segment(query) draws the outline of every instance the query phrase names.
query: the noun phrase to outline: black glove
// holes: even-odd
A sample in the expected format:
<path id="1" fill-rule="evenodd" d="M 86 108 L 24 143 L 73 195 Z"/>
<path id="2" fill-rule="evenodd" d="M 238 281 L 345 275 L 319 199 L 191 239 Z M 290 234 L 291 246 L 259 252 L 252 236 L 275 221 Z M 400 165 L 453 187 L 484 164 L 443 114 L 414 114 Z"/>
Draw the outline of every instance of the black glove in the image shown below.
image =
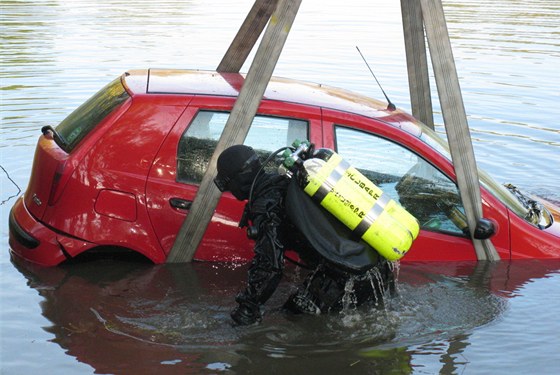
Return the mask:
<path id="1" fill-rule="evenodd" d="M 245 304 L 241 304 L 231 312 L 231 316 L 234 321 L 237 325 L 250 325 L 261 321 L 260 313 L 258 307 L 252 307 Z"/>

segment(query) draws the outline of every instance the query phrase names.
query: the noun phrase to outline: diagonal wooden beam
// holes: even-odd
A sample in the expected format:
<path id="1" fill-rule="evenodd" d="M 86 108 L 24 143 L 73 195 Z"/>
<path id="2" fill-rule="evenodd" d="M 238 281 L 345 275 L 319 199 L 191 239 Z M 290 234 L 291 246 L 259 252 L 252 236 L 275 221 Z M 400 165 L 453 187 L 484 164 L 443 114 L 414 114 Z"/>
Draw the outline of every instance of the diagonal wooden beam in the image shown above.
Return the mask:
<path id="1" fill-rule="evenodd" d="M 241 69 L 251 51 L 265 27 L 278 3 L 278 0 L 256 0 L 254 4 L 218 66 L 217 69 L 218 72 L 227 72 L 238 73 Z"/>
<path id="2" fill-rule="evenodd" d="M 216 188 L 213 182 L 216 172 L 216 162 L 219 155 L 223 150 L 232 145 L 243 143 L 271 77 L 302 0 L 280 0 L 266 30 L 247 75 L 244 83 L 210 161 L 190 210 L 177 236 L 167 260 L 170 263 L 187 262 L 191 261 L 210 221 L 221 195 L 220 191 Z"/>
<path id="3" fill-rule="evenodd" d="M 405 47 L 412 112 L 413 116 L 434 130 L 433 110 L 429 80 L 427 57 L 423 24 L 422 9 L 420 3 L 416 0 L 401 0 L 401 9 Z"/>
<path id="4" fill-rule="evenodd" d="M 441 107 L 452 158 L 457 177 L 460 194 L 478 259 L 495 261 L 500 259 L 491 241 L 474 239 L 473 235 L 477 222 L 482 216 L 482 206 L 478 172 L 465 110 L 448 32 L 441 0 L 421 0 L 422 13 Z"/>

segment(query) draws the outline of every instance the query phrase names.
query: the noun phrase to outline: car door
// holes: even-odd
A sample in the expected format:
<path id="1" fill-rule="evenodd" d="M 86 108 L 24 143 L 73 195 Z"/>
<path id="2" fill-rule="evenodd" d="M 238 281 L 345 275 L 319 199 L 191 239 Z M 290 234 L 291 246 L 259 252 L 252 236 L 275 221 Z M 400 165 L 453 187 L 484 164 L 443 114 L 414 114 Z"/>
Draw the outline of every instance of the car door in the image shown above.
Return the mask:
<path id="1" fill-rule="evenodd" d="M 403 260 L 476 260 L 476 254 L 472 242 L 467 234 L 466 220 L 457 186 L 453 180 L 439 169 L 434 161 L 418 152 L 420 140 L 389 124 L 359 116 L 339 115 L 334 111 L 325 111 L 323 120 L 325 146 L 333 148 L 352 165 L 358 169 L 417 218 L 420 224 L 420 234 Z M 495 221 L 500 230 L 492 239 L 500 255 L 509 257 L 509 227 L 505 210 L 500 201 L 486 193 L 483 196 L 483 207 L 485 215 Z M 403 138 L 409 138 L 416 142 L 417 151 L 402 144 Z M 431 152 L 432 157 L 438 153 Z"/>
<path id="2" fill-rule="evenodd" d="M 154 230 L 165 253 L 168 254 L 193 201 L 208 163 L 224 127 L 233 104 L 233 98 L 198 97 L 193 100 L 164 143 L 157 156 L 149 176 L 146 189 L 147 206 Z M 321 139 L 320 113 L 318 108 L 268 101 L 264 101 L 259 108 L 259 112 L 253 121 L 244 144 L 252 146 L 262 158 L 282 147 L 289 146 L 296 139 Z M 222 196 L 195 256 L 199 260 L 230 261 L 243 261 L 252 258 L 252 245 L 246 237 L 245 231 L 237 227 L 245 204 L 237 200 L 227 191 Z"/>

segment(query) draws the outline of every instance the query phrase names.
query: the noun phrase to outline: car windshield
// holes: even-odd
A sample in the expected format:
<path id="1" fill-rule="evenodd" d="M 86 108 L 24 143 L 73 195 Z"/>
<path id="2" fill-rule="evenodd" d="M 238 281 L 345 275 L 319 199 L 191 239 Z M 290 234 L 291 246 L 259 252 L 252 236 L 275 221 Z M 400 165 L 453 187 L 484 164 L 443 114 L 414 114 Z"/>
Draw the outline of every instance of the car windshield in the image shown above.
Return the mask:
<path id="1" fill-rule="evenodd" d="M 129 96 L 122 84 L 120 78 L 117 78 L 95 94 L 88 100 L 75 110 L 56 127 L 56 131 L 62 140 L 60 142 L 56 137 L 57 144 L 65 151 L 69 153 L 75 148 L 78 143 L 108 115 L 128 98 Z"/>
<path id="2" fill-rule="evenodd" d="M 521 217 L 527 219 L 529 215 L 529 211 L 515 195 L 510 192 L 506 187 L 498 183 L 487 173 L 479 168 L 478 169 L 479 179 L 482 186 L 492 194 L 503 202 L 508 208 Z M 422 131 L 420 138 L 446 158 L 451 161 L 451 156 L 447 142 L 436 133 L 435 131 L 423 124 L 420 124 Z"/>

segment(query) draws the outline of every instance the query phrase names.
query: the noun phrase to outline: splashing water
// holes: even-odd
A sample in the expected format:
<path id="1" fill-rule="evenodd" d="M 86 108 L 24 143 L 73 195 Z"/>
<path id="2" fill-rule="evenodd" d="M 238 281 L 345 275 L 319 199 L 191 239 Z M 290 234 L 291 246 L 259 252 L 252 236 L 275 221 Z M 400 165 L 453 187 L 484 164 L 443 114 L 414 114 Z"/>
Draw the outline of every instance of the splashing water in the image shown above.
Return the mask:
<path id="1" fill-rule="evenodd" d="M 357 304 L 357 300 L 354 287 L 354 277 L 352 277 L 346 281 L 344 292 L 345 291 L 344 295 L 342 299 L 343 307 L 343 311 L 349 310 L 353 310 L 355 309 Z"/>

